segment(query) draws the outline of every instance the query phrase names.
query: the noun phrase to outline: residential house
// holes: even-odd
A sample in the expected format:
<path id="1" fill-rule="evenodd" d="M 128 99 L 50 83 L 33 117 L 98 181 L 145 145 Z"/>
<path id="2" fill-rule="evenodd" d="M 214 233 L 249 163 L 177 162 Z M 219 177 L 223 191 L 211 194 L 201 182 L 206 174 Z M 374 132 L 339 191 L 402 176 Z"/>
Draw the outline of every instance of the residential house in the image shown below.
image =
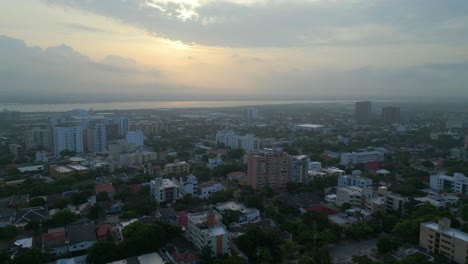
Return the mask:
<path id="1" fill-rule="evenodd" d="M 79 223 L 68 225 L 66 229 L 69 245 L 69 251 L 70 253 L 83 251 L 84 252 L 95 243 L 97 242 L 96 228 L 93 222 L 84 222 L 83 223 Z"/>

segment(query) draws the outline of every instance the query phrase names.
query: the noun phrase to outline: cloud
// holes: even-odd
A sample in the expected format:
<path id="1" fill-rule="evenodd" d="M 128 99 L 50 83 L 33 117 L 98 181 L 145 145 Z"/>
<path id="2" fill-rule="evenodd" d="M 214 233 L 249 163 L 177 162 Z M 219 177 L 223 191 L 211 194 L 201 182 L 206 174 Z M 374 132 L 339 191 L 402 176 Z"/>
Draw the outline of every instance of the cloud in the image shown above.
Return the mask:
<path id="1" fill-rule="evenodd" d="M 311 45 L 385 45 L 406 42 L 418 42 L 468 39 L 468 37 L 456 33 L 465 32 L 468 28 L 463 17 L 468 13 L 468 2 L 452 0 L 443 1 L 431 0 L 417 0 L 411 1 L 403 0 L 369 1 L 360 0 L 348 1 L 317 0 L 313 1 L 285 0 L 245 0 L 241 1 L 231 0 L 200 0 L 196 1 L 180 0 L 136 0 L 130 1 L 96 0 L 83 1 L 77 0 L 44 0 L 47 2 L 88 11 L 142 28 L 155 35 L 188 44 L 195 43 L 213 46 L 242 47 L 285 47 Z"/>
<path id="2" fill-rule="evenodd" d="M 0 56 L 2 60 L 0 67 L 0 92 L 4 99 L 15 94 L 26 95 L 30 94 L 46 96 L 60 94 L 73 96 L 79 94 L 131 94 L 135 92 L 142 94 L 168 93 L 177 94 L 182 87 L 166 84 L 164 77 L 158 69 L 149 68 L 138 65 L 133 60 L 113 55 L 109 55 L 101 61 L 95 61 L 65 45 L 61 45 L 44 49 L 27 46 L 23 41 L 0 35 Z"/>
<path id="3" fill-rule="evenodd" d="M 63 23 L 64 26 L 70 29 L 77 30 L 93 32 L 102 33 L 106 33 L 109 31 L 100 28 L 94 27 L 89 26 L 77 23 Z"/>

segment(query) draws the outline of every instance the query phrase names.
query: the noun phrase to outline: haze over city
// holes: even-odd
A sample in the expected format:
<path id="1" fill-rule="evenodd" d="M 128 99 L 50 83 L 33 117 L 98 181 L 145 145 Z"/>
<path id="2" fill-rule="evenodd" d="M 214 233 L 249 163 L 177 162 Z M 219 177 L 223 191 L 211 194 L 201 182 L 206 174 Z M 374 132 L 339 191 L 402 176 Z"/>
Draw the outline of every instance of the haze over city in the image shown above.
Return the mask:
<path id="1" fill-rule="evenodd" d="M 34 102 L 85 102 L 153 100 L 255 100 L 378 99 L 464 98 L 468 96 L 467 81 L 468 61 L 468 1 L 366 1 L 362 0 L 344 1 L 320 0 L 309 1 L 283 0 L 268 1 L 262 0 L 154 0 L 122 1 L 25 0 L 21 1 L 2 1 L 0 13 L 0 103 Z"/>

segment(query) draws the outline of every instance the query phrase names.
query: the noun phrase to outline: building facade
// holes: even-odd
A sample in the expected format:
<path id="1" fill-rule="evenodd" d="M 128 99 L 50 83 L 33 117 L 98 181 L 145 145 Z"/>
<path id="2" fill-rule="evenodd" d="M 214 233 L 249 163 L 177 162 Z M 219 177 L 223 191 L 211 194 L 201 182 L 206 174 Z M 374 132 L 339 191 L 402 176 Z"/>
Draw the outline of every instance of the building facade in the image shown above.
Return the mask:
<path id="1" fill-rule="evenodd" d="M 281 189 L 286 188 L 289 178 L 289 171 L 290 167 L 288 154 L 284 152 L 275 151 L 271 149 L 265 149 L 247 154 L 247 184 L 251 186 L 254 190 L 258 190 L 267 187 L 274 189 Z"/>
<path id="2" fill-rule="evenodd" d="M 141 130 L 137 130 L 137 131 L 128 132 L 126 135 L 126 139 L 127 143 L 132 144 L 133 144 L 138 147 L 143 146 L 144 144 L 144 135 L 142 131 Z"/>
<path id="3" fill-rule="evenodd" d="M 440 254 L 457 263 L 461 264 L 468 263 L 468 234 L 456 229 L 450 228 L 450 219 L 444 218 L 437 223 L 433 222 L 420 223 L 420 228 L 419 245 L 423 248 L 434 254 Z"/>
<path id="4" fill-rule="evenodd" d="M 176 184 L 172 181 L 170 179 L 156 178 L 157 179 L 151 181 L 150 184 L 150 191 L 153 198 L 159 203 L 167 203 L 174 204 L 179 197 L 178 192 L 178 188 Z"/>
<path id="5" fill-rule="evenodd" d="M 358 176 L 346 175 L 342 176 L 341 175 L 338 179 L 338 188 L 346 187 L 351 186 L 355 186 L 363 188 L 364 187 L 372 186 L 373 182 L 372 179 L 367 178 Z"/>
<path id="6" fill-rule="evenodd" d="M 457 193 L 468 194 L 468 177 L 461 173 L 454 173 L 454 176 L 442 175 L 431 175 L 430 178 L 430 188 L 434 190 L 439 192 L 445 190 L 455 192 Z"/>
<path id="7" fill-rule="evenodd" d="M 235 132 L 231 131 L 221 131 L 216 134 L 216 143 L 219 144 L 223 144 L 227 147 L 229 147 L 233 149 L 237 149 L 238 148 L 243 149 L 247 151 L 259 149 L 260 147 L 260 139 L 251 134 L 243 135 L 239 135 Z"/>
<path id="8" fill-rule="evenodd" d="M 221 215 L 213 210 L 203 212 L 188 214 L 188 239 L 201 251 L 207 245 L 215 256 L 221 256 L 230 252 L 230 233 L 222 223 L 222 219 Z"/>
<path id="9" fill-rule="evenodd" d="M 364 102 L 356 102 L 355 105 L 355 118 L 357 123 L 360 124 L 367 124 L 370 122 L 371 118 L 371 106 L 372 108 L 371 102 L 367 101 L 362 101 Z"/>
<path id="10" fill-rule="evenodd" d="M 173 177 L 172 180 L 177 186 L 179 190 L 179 194 L 182 196 L 189 194 L 193 196 L 197 196 L 198 184 L 198 182 L 196 176 L 192 174 L 190 174 L 185 176 Z"/>
<path id="11" fill-rule="evenodd" d="M 309 160 L 307 156 L 305 155 L 298 155 L 296 156 L 291 156 L 290 159 L 290 168 L 289 181 L 292 182 L 302 184 L 309 184 L 309 178 L 310 178 L 308 173 L 309 169 Z"/>
<path id="12" fill-rule="evenodd" d="M 169 163 L 165 165 L 165 167 L 164 172 L 167 174 L 171 173 L 176 175 L 187 174 L 189 173 L 190 169 L 190 164 L 185 161 L 179 161 L 177 160 L 173 163 Z"/>
<path id="13" fill-rule="evenodd" d="M 380 162 L 384 161 L 384 153 L 380 151 L 364 151 L 362 152 L 341 153 L 341 157 L 340 164 L 345 166 L 350 165 L 379 161 Z"/>
<path id="14" fill-rule="evenodd" d="M 387 107 L 383 107 L 382 110 L 382 118 L 383 122 L 390 124 L 400 123 L 400 108 L 398 107 L 394 107 L 391 106 Z"/>
<path id="15" fill-rule="evenodd" d="M 42 148 L 46 150 L 51 150 L 52 148 L 53 142 L 51 130 L 47 128 L 34 128 L 30 130 L 26 130 L 24 135 L 25 139 L 25 143 L 24 145 L 26 150 Z"/>
<path id="16" fill-rule="evenodd" d="M 81 154 L 84 150 L 83 137 L 83 126 L 71 126 L 69 127 L 54 127 L 53 132 L 54 150 L 54 154 L 57 156 L 64 150 L 74 151 Z"/>

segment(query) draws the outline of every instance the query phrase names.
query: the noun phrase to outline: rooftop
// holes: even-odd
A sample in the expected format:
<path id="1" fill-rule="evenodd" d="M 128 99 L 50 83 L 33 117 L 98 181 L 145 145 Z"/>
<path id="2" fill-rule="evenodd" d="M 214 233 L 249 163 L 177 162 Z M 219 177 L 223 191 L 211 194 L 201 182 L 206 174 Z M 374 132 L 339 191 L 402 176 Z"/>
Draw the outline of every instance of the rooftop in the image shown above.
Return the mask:
<path id="1" fill-rule="evenodd" d="M 199 186 L 198 184 L 199 188 L 205 188 L 212 187 L 217 185 L 221 185 L 221 183 L 213 181 L 207 181 L 209 182 L 204 182 L 199 184 Z"/>
<path id="2" fill-rule="evenodd" d="M 85 166 L 78 164 L 74 165 L 69 165 L 67 166 L 77 171 L 80 171 L 89 170 L 89 168 Z"/>
<path id="3" fill-rule="evenodd" d="M 466 242 L 468 242 L 468 234 L 456 229 L 450 228 L 443 229 L 439 228 L 439 224 L 431 221 L 432 222 L 426 222 L 421 224 L 433 230 L 436 230 L 447 235 L 457 238 Z"/>
<path id="4" fill-rule="evenodd" d="M 115 192 L 115 188 L 113 187 L 112 183 L 108 183 L 106 184 L 99 184 L 95 186 L 95 190 L 97 194 L 103 192 L 110 193 Z"/>
<path id="5" fill-rule="evenodd" d="M 97 241 L 97 238 L 95 230 L 95 225 L 91 222 L 84 222 L 86 223 L 74 224 L 67 226 L 67 235 L 68 233 L 69 244 L 71 245 L 85 241 Z"/>
<path id="6" fill-rule="evenodd" d="M 73 171 L 72 169 L 66 166 L 58 166 L 54 169 L 58 172 L 61 173 L 68 173 Z"/>
<path id="7" fill-rule="evenodd" d="M 209 232 L 209 236 L 216 236 L 223 235 L 229 232 L 222 226 L 216 226 L 212 227 L 206 230 Z"/>
<path id="8" fill-rule="evenodd" d="M 246 209 L 246 208 L 243 204 L 234 202 L 232 201 L 227 201 L 229 202 L 219 203 L 216 206 L 216 207 L 219 211 L 223 211 L 227 209 L 235 211 L 240 211 Z"/>

